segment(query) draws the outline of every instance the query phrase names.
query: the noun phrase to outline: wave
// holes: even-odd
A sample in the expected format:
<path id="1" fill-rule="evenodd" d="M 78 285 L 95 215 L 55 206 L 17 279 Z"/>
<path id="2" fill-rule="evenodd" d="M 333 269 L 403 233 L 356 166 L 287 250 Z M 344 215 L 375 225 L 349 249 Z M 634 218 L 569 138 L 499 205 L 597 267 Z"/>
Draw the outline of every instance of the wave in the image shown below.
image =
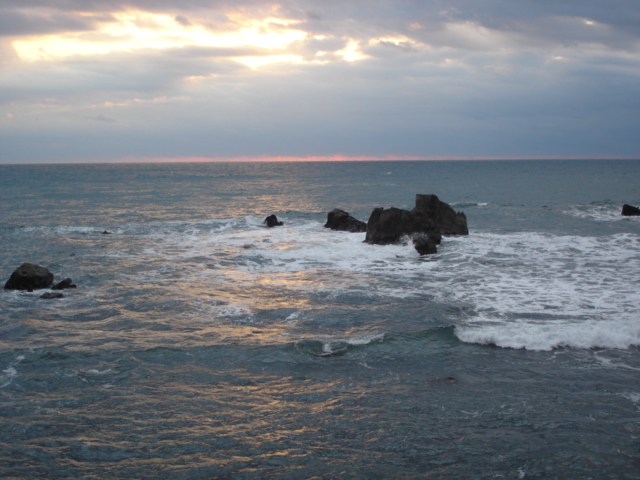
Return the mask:
<path id="1" fill-rule="evenodd" d="M 624 320 L 610 321 L 597 321 L 593 320 L 568 322 L 546 322 L 542 323 L 530 322 L 506 323 L 487 325 L 476 325 L 456 326 L 455 331 L 456 336 L 463 342 L 490 345 L 506 348 L 540 351 L 548 351 L 563 347 L 584 349 L 601 348 L 627 349 L 633 346 L 640 346 L 640 327 L 636 318 Z"/>
<path id="2" fill-rule="evenodd" d="M 593 202 L 588 204 L 574 205 L 564 210 L 565 214 L 573 217 L 600 222 L 636 222 L 640 221 L 640 217 L 635 217 L 621 216 L 622 205 L 620 204 L 608 201 L 602 202 Z"/>

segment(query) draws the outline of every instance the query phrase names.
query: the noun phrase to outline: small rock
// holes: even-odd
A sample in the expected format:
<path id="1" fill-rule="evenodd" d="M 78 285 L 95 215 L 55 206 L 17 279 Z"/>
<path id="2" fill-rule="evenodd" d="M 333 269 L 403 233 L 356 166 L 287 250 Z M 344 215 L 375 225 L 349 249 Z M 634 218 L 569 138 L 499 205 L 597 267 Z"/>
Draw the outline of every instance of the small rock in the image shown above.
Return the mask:
<path id="1" fill-rule="evenodd" d="M 420 255 L 424 255 L 433 254 L 437 253 L 437 248 L 436 244 L 429 236 L 425 236 L 414 237 L 413 242 L 414 246 Z"/>
<path id="2" fill-rule="evenodd" d="M 66 278 L 68 279 L 63 280 L 57 284 L 51 287 L 52 290 L 61 290 L 69 288 L 77 288 L 77 286 L 76 285 L 72 283 L 72 279 L 70 278 Z"/>
<path id="3" fill-rule="evenodd" d="M 47 292 L 40 296 L 41 299 L 53 299 L 64 298 L 64 295 L 60 292 Z"/>
<path id="4" fill-rule="evenodd" d="M 277 215 L 273 214 L 265 218 L 264 222 L 269 228 L 277 226 L 282 226 L 284 222 L 278 221 Z"/>
<path id="5" fill-rule="evenodd" d="M 344 231 L 356 233 L 359 232 L 366 232 L 367 225 L 365 222 L 358 220 L 345 211 L 337 208 L 328 213 L 327 222 L 323 227 L 338 231 Z"/>
<path id="6" fill-rule="evenodd" d="M 640 216 L 640 209 L 636 207 L 626 204 L 624 204 L 622 208 L 622 213 L 620 213 L 624 216 Z"/>
<path id="7" fill-rule="evenodd" d="M 4 288 L 14 290 L 24 290 L 31 291 L 37 289 L 47 288 L 53 283 L 54 275 L 46 268 L 36 264 L 28 263 L 23 263 L 20 267 L 13 272 L 10 278 L 6 283 Z"/>

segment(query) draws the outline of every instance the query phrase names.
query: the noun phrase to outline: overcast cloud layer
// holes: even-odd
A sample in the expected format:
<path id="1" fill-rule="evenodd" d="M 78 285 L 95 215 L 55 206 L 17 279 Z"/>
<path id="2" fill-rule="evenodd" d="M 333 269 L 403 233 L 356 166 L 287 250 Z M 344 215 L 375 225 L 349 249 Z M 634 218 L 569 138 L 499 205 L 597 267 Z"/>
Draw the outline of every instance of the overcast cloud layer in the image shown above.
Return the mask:
<path id="1" fill-rule="evenodd" d="M 216 1 L 194 0 L 2 0 L 0 7 L 0 163 L 190 159 L 305 158 L 546 158 L 579 157 L 640 158 L 640 2 L 636 0 L 497 0 L 420 1 L 400 0 L 306 0 L 272 3 L 256 0 Z"/>

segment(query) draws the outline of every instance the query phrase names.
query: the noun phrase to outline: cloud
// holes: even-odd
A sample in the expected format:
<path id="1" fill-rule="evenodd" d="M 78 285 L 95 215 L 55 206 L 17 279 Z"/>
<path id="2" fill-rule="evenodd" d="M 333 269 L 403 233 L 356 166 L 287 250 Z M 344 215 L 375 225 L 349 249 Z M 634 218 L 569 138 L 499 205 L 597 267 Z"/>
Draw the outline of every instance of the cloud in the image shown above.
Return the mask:
<path id="1" fill-rule="evenodd" d="M 178 15 L 175 17 L 175 21 L 179 24 L 185 27 L 188 27 L 192 25 L 190 21 L 185 17 L 181 15 Z"/>
<path id="2" fill-rule="evenodd" d="M 514 2 L 505 0 L 429 2 L 378 0 L 287 0 L 276 5 L 265 1 L 145 0 L 4 0 L 0 20 L 0 107 L 15 118 L 0 115 L 0 139 L 15 162 L 35 157 L 39 146 L 28 138 L 40 138 L 49 158 L 119 158 L 129 156 L 224 157 L 269 156 L 425 156 L 640 155 L 640 140 L 633 130 L 640 107 L 640 31 L 640 7 L 627 0 L 598 1 Z M 50 138 L 61 139 L 52 148 Z"/>
<path id="3" fill-rule="evenodd" d="M 112 118 L 106 117 L 105 115 L 101 114 L 93 117 L 84 117 L 88 119 L 99 122 L 109 123 L 113 123 L 116 121 Z"/>

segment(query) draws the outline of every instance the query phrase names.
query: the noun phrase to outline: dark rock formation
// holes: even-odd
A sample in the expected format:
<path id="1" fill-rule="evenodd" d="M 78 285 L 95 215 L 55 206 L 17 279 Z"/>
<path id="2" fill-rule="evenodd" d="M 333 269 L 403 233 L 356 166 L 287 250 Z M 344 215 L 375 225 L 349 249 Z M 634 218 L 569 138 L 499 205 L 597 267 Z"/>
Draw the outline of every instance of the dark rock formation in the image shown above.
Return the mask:
<path id="1" fill-rule="evenodd" d="M 68 279 L 63 280 L 57 284 L 51 287 L 52 290 L 61 290 L 69 288 L 77 288 L 77 286 L 76 285 L 72 283 L 72 279 L 70 278 L 66 278 Z"/>
<path id="2" fill-rule="evenodd" d="M 640 216 L 640 209 L 636 207 L 626 204 L 624 204 L 622 208 L 622 215 L 625 216 Z"/>
<path id="3" fill-rule="evenodd" d="M 424 255 L 433 254 L 437 253 L 437 248 L 435 242 L 428 237 L 424 236 L 418 236 L 413 239 L 413 243 L 416 250 L 420 255 Z"/>
<path id="4" fill-rule="evenodd" d="M 10 278 L 5 285 L 5 289 L 20 290 L 31 290 L 47 288 L 52 285 L 54 276 L 49 270 L 42 266 L 30 263 L 23 263 L 17 270 L 13 272 Z"/>
<path id="5" fill-rule="evenodd" d="M 365 222 L 358 220 L 345 211 L 337 208 L 328 213 L 327 222 L 323 227 L 338 231 L 344 231 L 356 233 L 359 232 L 365 232 L 367 229 L 367 225 Z"/>
<path id="6" fill-rule="evenodd" d="M 273 214 L 265 218 L 264 222 L 268 228 L 278 226 L 282 226 L 284 222 L 278 221 L 278 220 L 275 214 Z"/>
<path id="7" fill-rule="evenodd" d="M 374 209 L 367 223 L 365 242 L 373 244 L 390 244 L 397 243 L 401 240 L 403 236 L 429 236 L 434 243 L 439 244 L 441 240 L 441 235 L 440 230 L 434 221 L 417 214 L 413 212 L 392 207 L 388 209 L 380 208 Z"/>
<path id="8" fill-rule="evenodd" d="M 436 195 L 429 195 L 417 194 L 415 203 L 416 207 L 411 211 L 427 219 L 433 220 L 439 227 L 442 235 L 468 235 L 468 231 L 466 215 L 462 212 L 457 212 L 449 205 L 440 201 Z"/>
<path id="9" fill-rule="evenodd" d="M 436 195 L 425 195 L 417 194 L 416 199 L 416 207 L 410 211 L 394 208 L 385 209 L 377 207 L 372 213 L 367 224 L 365 242 L 373 244 L 391 244 L 401 242 L 404 236 L 411 238 L 417 251 L 422 255 L 436 253 L 436 245 L 440 244 L 442 235 L 468 235 L 467 219 L 464 213 L 455 211 L 452 207 L 445 203 L 440 201 Z"/>
<path id="10" fill-rule="evenodd" d="M 41 299 L 53 299 L 64 298 L 64 295 L 60 292 L 47 292 L 40 296 Z"/>

